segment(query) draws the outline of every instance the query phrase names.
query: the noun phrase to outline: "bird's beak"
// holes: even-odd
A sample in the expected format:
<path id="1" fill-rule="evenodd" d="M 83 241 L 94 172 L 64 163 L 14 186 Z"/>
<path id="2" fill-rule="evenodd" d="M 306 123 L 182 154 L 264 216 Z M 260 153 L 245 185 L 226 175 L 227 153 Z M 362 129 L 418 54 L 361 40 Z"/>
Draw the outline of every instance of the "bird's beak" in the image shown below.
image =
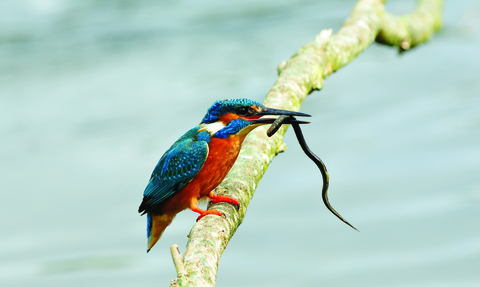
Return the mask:
<path id="1" fill-rule="evenodd" d="M 262 111 L 255 114 L 257 116 L 271 116 L 269 115 L 276 116 L 274 115 L 283 116 L 289 116 L 289 118 L 286 118 L 283 122 L 283 124 L 292 124 L 290 123 L 306 124 L 310 122 L 303 121 L 299 121 L 294 118 L 296 116 L 311 117 L 311 115 L 303 113 L 286 110 L 276 109 L 270 108 L 266 108 L 266 109 Z M 256 124 L 271 124 L 275 122 L 276 118 L 267 118 L 261 117 L 263 118 L 252 120 Z"/>

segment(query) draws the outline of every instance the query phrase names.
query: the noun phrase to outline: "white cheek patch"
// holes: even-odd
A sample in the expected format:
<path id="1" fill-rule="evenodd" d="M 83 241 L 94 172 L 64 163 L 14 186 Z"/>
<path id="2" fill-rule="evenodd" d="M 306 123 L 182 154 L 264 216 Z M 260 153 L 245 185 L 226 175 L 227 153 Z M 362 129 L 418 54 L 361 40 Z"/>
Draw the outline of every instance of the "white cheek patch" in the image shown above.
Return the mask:
<path id="1" fill-rule="evenodd" d="M 217 122 L 206 124 L 201 125 L 201 130 L 205 130 L 209 132 L 211 136 L 212 136 L 218 132 L 220 130 L 226 126 L 220 121 Z"/>

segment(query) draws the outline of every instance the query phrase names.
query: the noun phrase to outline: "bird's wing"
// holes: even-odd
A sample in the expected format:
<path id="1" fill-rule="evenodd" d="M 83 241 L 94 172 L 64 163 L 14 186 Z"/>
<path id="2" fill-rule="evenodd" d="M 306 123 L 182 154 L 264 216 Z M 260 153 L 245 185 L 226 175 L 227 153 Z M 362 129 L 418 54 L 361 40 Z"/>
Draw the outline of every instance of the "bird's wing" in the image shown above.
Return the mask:
<path id="1" fill-rule="evenodd" d="M 182 188 L 197 175 L 202 168 L 208 155 L 208 144 L 204 141 L 197 141 L 190 139 L 185 139 L 175 144 L 164 154 L 158 163 L 153 172 L 149 182 L 144 192 L 144 196 L 143 201 L 139 208 L 139 212 L 150 212 L 157 205 L 169 197 Z"/>

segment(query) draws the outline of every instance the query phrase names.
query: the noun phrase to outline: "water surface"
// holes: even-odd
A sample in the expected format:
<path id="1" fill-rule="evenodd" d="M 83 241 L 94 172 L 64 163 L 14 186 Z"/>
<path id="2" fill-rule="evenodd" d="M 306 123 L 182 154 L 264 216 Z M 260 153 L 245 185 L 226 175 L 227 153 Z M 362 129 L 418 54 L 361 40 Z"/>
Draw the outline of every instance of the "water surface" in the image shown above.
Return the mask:
<path id="1" fill-rule="evenodd" d="M 196 215 L 189 211 L 180 213 L 150 254 L 146 255 L 145 219 L 136 212 L 151 171 L 164 151 L 185 131 L 200 121 L 208 107 L 217 99 L 245 97 L 262 100 L 276 79 L 276 66 L 326 27 L 338 31 L 356 1 L 87 1 L 43 0 L 21 1 L 0 1 L 0 215 L 0 286 L 167 286 L 176 275 L 169 253 L 169 245 L 179 244 L 182 252 Z M 312 162 L 304 156 L 291 131 L 286 136 L 288 151 L 276 157 L 260 184 L 245 219 L 221 259 L 218 275 L 219 286 L 478 286 L 480 261 L 480 72 L 480 4 L 465 0 L 446 2 L 444 28 L 428 43 L 400 56 L 393 48 L 374 45 L 347 66 L 328 78 L 322 91 L 310 94 L 301 110 L 313 115 L 312 124 L 303 130 L 310 146 L 326 162 L 331 178 L 329 194 L 333 207 L 362 232 L 357 233 L 329 213 L 320 200 L 321 176 Z M 388 10 L 406 14 L 413 6 L 412 2 L 391 1 Z"/>

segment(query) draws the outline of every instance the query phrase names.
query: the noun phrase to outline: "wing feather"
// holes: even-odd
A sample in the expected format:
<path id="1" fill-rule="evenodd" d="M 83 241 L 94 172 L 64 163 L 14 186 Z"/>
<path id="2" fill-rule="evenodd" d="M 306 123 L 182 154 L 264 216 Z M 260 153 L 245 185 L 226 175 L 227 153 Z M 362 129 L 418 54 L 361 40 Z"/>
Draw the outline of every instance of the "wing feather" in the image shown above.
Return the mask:
<path id="1" fill-rule="evenodd" d="M 144 192 L 144 197 L 142 203 L 139 208 L 139 212 L 145 213 L 154 210 L 161 203 L 181 189 L 197 175 L 202 168 L 208 155 L 208 143 L 202 140 L 198 141 L 193 138 L 186 138 L 182 137 L 165 153 L 159 161 L 152 174 L 149 182 Z"/>

